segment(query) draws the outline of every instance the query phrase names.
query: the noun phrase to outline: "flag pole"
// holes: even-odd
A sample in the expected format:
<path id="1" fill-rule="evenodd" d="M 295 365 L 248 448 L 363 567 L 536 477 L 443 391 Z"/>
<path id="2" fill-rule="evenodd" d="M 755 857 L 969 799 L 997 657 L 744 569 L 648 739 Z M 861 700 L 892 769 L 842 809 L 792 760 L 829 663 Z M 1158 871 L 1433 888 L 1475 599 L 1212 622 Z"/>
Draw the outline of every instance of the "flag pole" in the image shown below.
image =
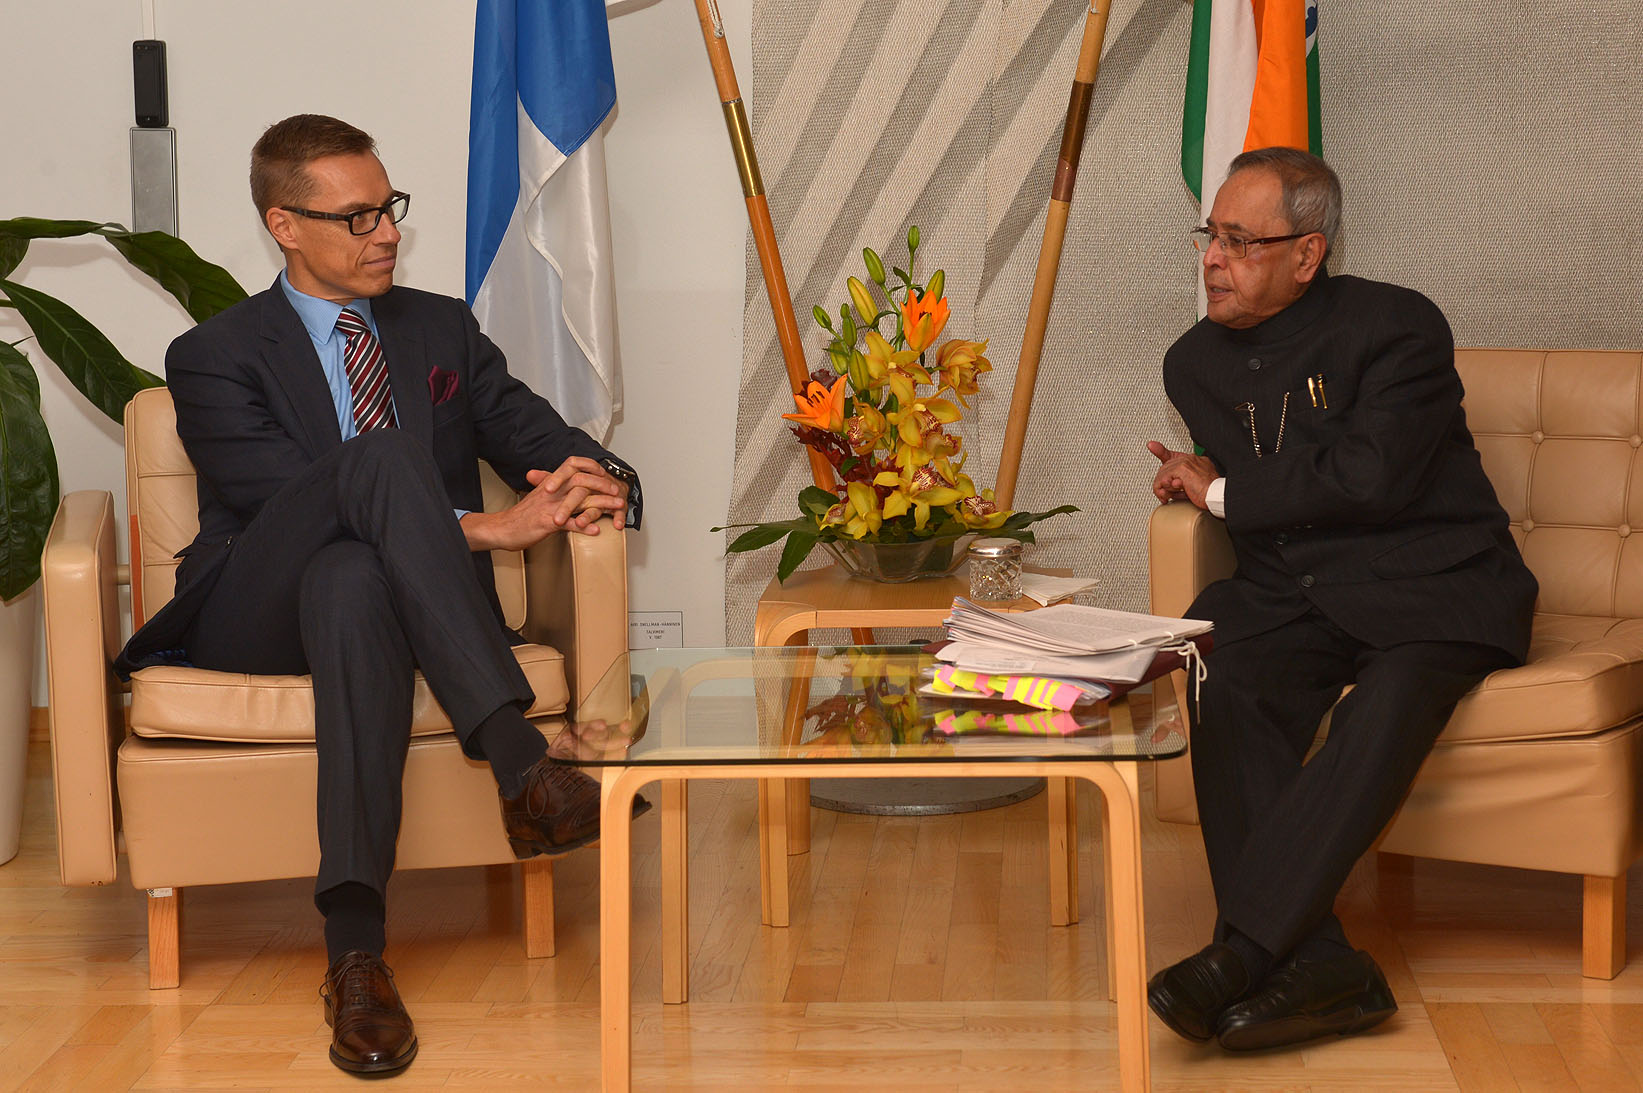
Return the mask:
<path id="1" fill-rule="evenodd" d="M 754 148 L 746 109 L 739 89 L 716 0 L 694 0 L 720 98 L 768 296 L 789 381 L 794 392 L 803 392 L 810 378 Z M 826 489 L 834 489 L 835 479 L 831 463 L 820 451 L 806 447 L 815 484 Z"/>
<path id="2" fill-rule="evenodd" d="M 1056 283 L 1066 226 L 1110 9 L 1110 0 L 1090 0 L 1064 127 L 1023 339 L 995 488 L 995 498 L 1000 508 L 1011 507 L 1045 334 Z"/>

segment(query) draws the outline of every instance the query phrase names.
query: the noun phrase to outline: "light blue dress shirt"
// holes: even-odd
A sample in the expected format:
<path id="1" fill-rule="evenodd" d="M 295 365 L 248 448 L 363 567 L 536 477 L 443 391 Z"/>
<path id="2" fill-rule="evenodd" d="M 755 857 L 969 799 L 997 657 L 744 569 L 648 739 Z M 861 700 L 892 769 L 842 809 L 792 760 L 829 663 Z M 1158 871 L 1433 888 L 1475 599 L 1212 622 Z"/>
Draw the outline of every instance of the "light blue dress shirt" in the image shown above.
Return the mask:
<path id="1" fill-rule="evenodd" d="M 312 296 L 295 289 L 289 282 L 286 272 L 282 270 L 279 276 L 280 286 L 311 338 L 332 396 L 342 440 L 346 442 L 358 435 L 353 413 L 351 390 L 344 362 L 346 334 L 336 328 L 337 319 L 345 307 L 360 315 L 373 334 L 380 339 L 368 299 L 359 299 L 344 305 Z"/>
<path id="2" fill-rule="evenodd" d="M 345 366 L 346 334 L 336 328 L 337 318 L 345 308 L 359 314 L 374 335 L 380 339 L 368 298 L 357 299 L 346 305 L 308 295 L 293 287 L 283 269 L 278 279 L 281 288 L 294 309 L 312 341 L 333 400 L 342 440 L 346 442 L 359 435 L 353 414 L 351 389 Z M 458 521 L 471 510 L 452 509 Z"/>

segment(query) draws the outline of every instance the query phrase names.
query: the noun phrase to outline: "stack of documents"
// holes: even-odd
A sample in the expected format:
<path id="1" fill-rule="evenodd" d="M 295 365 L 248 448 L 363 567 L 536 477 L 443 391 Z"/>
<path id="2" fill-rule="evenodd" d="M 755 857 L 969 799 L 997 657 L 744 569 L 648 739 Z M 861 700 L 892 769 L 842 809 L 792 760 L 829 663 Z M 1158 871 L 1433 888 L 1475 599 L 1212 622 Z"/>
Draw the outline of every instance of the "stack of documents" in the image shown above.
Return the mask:
<path id="1" fill-rule="evenodd" d="M 948 640 L 935 651 L 939 664 L 920 691 L 949 697 L 1006 699 L 1046 709 L 1068 710 L 1110 696 L 1116 684 L 1121 690 L 1160 673 L 1154 661 L 1187 653 L 1186 643 L 1210 631 L 1213 624 L 1202 620 L 1168 618 L 1066 603 L 1031 612 L 996 613 L 959 597 L 946 621 Z"/>

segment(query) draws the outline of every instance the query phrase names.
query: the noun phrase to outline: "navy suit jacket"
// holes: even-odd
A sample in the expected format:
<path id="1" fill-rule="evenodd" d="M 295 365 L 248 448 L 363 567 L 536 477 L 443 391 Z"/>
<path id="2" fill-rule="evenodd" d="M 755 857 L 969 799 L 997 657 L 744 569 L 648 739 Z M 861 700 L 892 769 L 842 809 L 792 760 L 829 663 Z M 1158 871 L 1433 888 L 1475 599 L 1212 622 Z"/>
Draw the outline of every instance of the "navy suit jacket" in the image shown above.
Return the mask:
<path id="1" fill-rule="evenodd" d="M 181 335 L 171 345 L 166 358 L 167 381 L 176 407 L 179 435 L 197 472 L 200 530 L 179 566 L 175 596 L 130 642 L 115 666 L 126 673 L 184 648 L 191 623 L 239 534 L 281 487 L 342 442 L 332 397 L 308 333 L 277 283 Z M 572 454 L 624 464 L 581 430 L 568 426 L 550 404 L 508 373 L 505 359 L 461 300 L 396 285 L 371 304 L 387 364 L 399 428 L 429 445 L 453 509 L 483 510 L 478 460 L 485 459 L 515 490 L 529 489 L 525 474 L 532 468 L 553 470 Z M 500 618 L 488 552 L 473 554 L 476 576 Z"/>

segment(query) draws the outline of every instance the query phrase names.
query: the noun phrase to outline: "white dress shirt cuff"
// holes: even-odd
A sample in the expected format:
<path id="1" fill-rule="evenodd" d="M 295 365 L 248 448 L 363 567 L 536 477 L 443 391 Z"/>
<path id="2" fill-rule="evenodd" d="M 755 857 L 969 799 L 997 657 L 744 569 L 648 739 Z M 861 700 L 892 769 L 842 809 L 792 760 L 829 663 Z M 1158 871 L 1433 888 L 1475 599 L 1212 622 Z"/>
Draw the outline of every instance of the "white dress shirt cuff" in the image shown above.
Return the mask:
<path id="1" fill-rule="evenodd" d="M 1224 500 L 1226 481 L 1225 477 L 1219 477 L 1210 484 L 1206 491 L 1206 509 L 1217 518 L 1225 519 L 1225 500 Z"/>

